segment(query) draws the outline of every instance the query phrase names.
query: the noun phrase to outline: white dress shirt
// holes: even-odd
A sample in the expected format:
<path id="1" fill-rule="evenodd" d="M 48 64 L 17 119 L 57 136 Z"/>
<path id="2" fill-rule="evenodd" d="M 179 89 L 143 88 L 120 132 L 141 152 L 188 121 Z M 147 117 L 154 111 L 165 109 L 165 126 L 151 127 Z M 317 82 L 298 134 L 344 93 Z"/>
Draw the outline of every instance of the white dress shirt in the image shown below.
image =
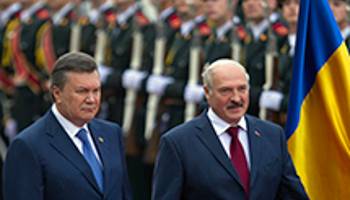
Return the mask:
<path id="1" fill-rule="evenodd" d="M 93 140 L 89 130 L 87 124 L 85 124 L 81 127 L 76 126 L 62 115 L 61 115 L 56 106 L 56 104 L 53 104 L 51 108 L 54 115 L 69 137 L 73 142 L 80 152 L 83 154 L 83 146 L 82 142 L 77 136 L 78 131 L 82 128 L 84 128 L 87 132 L 87 136 L 92 148 L 94 153 L 100 164 L 102 167 L 102 164 L 100 158 Z"/>
<path id="2" fill-rule="evenodd" d="M 224 121 L 216 115 L 212 109 L 213 108 L 209 108 L 207 115 L 223 147 L 229 158 L 231 158 L 230 151 L 230 147 L 231 137 L 226 131 L 231 125 Z M 248 166 L 248 167 L 250 171 L 250 157 L 249 144 L 247 130 L 247 126 L 246 122 L 245 117 L 242 117 L 238 123 L 237 125 L 239 126 L 238 138 L 242 145 L 244 151 Z"/>

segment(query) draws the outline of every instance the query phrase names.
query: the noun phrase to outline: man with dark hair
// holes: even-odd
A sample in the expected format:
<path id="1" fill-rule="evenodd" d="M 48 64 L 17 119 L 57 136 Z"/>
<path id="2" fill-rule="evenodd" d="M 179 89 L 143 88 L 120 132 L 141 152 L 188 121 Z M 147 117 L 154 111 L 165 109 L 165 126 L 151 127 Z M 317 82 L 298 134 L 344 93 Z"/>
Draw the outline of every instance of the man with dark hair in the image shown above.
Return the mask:
<path id="1" fill-rule="evenodd" d="M 54 103 L 49 111 L 39 120 L 21 132 L 11 144 L 6 158 L 3 172 L 4 176 L 3 180 L 4 198 L 8 200 L 23 199 L 63 199 L 67 200 L 84 199 L 132 199 L 126 167 L 124 153 L 124 146 L 121 128 L 116 124 L 94 118 L 99 109 L 101 85 L 96 63 L 88 54 L 78 53 L 68 53 L 58 59 L 53 69 L 51 91 Z"/>

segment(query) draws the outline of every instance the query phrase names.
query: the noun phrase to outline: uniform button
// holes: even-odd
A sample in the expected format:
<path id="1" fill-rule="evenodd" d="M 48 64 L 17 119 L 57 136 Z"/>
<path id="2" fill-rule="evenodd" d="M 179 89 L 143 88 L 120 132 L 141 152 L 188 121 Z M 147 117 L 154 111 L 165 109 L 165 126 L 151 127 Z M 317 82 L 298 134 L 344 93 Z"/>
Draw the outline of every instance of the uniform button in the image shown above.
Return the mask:
<path id="1" fill-rule="evenodd" d="M 181 67 L 185 67 L 186 66 L 186 62 L 182 60 L 180 61 L 179 62 L 179 66 Z"/>
<path id="2" fill-rule="evenodd" d="M 120 55 L 124 53 L 124 49 L 122 48 L 117 48 L 116 51 L 117 54 Z"/>
<path id="3" fill-rule="evenodd" d="M 259 63 L 256 65 L 257 69 L 261 69 L 260 70 L 262 69 L 262 65 L 263 64 Z"/>

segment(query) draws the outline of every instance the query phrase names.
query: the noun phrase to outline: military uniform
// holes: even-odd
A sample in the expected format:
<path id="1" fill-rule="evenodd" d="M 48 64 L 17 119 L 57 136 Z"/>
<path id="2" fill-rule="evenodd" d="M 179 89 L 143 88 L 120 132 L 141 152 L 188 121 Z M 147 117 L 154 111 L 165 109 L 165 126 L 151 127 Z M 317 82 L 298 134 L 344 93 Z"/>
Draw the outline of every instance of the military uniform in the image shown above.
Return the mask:
<path id="1" fill-rule="evenodd" d="M 15 86 L 14 86 L 12 78 L 14 71 L 11 60 L 11 55 L 9 43 L 12 31 L 16 27 L 12 26 L 12 21 L 19 21 L 19 18 L 21 6 L 18 2 L 10 6 L 5 10 L 3 10 L 0 16 L 0 53 L 1 57 L 0 68 L 0 101 L 1 99 L 0 108 L 0 133 L 2 138 L 3 136 L 4 141 L 8 143 L 8 138 L 4 135 L 3 131 L 7 121 L 7 119 L 12 116 L 4 116 L 7 115 L 11 115 L 11 113 L 6 113 L 5 109 L 10 109 L 6 111 L 8 112 L 12 108 L 4 108 L 9 105 L 3 105 L 3 103 L 12 101 L 12 96 L 14 92 Z"/>
<path id="2" fill-rule="evenodd" d="M 40 40 L 38 47 L 36 50 L 37 60 L 36 62 L 38 66 L 41 66 L 41 68 L 45 68 L 48 74 L 50 74 L 57 59 L 62 55 L 69 52 L 70 48 L 71 30 L 74 15 L 73 12 L 74 5 L 72 3 L 68 3 L 60 10 L 52 15 L 50 20 L 46 21 L 39 29 L 38 33 Z"/>
<path id="3" fill-rule="evenodd" d="M 98 28 L 103 28 L 104 30 L 111 29 L 107 27 L 109 26 L 114 27 L 116 23 L 116 11 L 114 7 L 112 7 L 112 3 L 106 2 L 99 7 L 99 8 L 94 11 L 90 11 L 92 12 L 96 12 L 96 14 L 88 16 L 84 16 L 80 17 L 79 22 L 83 34 L 81 34 L 81 43 L 80 50 L 92 56 L 94 56 L 95 52 L 96 42 L 96 34 L 95 34 Z"/>
<path id="4" fill-rule="evenodd" d="M 262 26 L 262 34 L 258 38 L 254 38 L 252 31 L 247 28 L 248 34 L 244 41 L 245 49 L 245 63 L 247 71 L 250 75 L 250 105 L 247 112 L 248 113 L 255 116 L 259 116 L 259 110 L 260 112 L 259 103 L 259 98 L 262 91 L 262 87 L 265 82 L 265 59 L 266 47 L 268 43 L 268 38 L 267 33 L 268 25 L 267 18 L 260 23 L 266 23 L 266 26 Z M 285 25 L 283 25 L 280 21 L 276 20 L 272 25 L 272 27 L 277 38 L 277 48 L 280 48 L 284 40 L 286 40 L 286 36 L 289 32 Z"/>
<path id="5" fill-rule="evenodd" d="M 48 76 L 47 72 L 38 66 L 36 62 L 38 58 L 35 52 L 38 44 L 37 45 L 38 32 L 40 28 L 49 18 L 49 13 L 42 2 L 38 2 L 30 8 L 21 12 L 21 19 L 22 23 L 20 25 L 14 32 L 11 41 L 12 56 L 14 57 L 15 75 L 18 79 L 16 83 L 16 93 L 14 99 L 13 116 L 18 125 L 18 131 L 22 130 L 43 114 L 43 112 L 47 109 L 47 105 L 43 98 L 42 77 L 47 78 Z"/>
<path id="6" fill-rule="evenodd" d="M 123 73 L 125 69 L 129 68 L 131 59 L 132 41 L 132 21 L 135 17 L 139 24 L 143 33 L 146 33 L 149 28 L 150 24 L 148 20 L 141 12 L 139 8 L 138 4 L 134 4 L 133 6 L 129 7 L 125 14 L 125 21 L 118 22 L 111 32 L 109 46 L 109 50 L 111 54 L 111 58 L 106 58 L 106 62 L 110 64 L 112 71 L 109 75 L 106 80 L 103 84 L 105 90 L 106 100 L 109 106 L 107 119 L 118 123 L 122 125 L 123 121 L 123 115 L 125 92 L 121 82 Z M 117 19 L 118 21 L 118 14 Z"/>
<path id="7" fill-rule="evenodd" d="M 205 45 L 205 63 L 211 63 L 217 60 L 217 59 L 226 58 L 231 58 L 232 52 L 231 46 L 232 42 L 232 30 L 233 22 L 229 21 L 226 22 L 226 23 L 221 26 L 216 28 L 216 32 L 214 33 L 206 40 Z M 247 34 L 244 27 L 243 26 L 239 21 L 236 25 L 238 39 L 241 44 L 247 35 Z M 218 32 L 220 32 L 220 36 L 219 34 Z"/>
<path id="8" fill-rule="evenodd" d="M 163 97 L 166 108 L 166 112 L 169 118 L 166 123 L 167 124 L 164 131 L 168 130 L 181 123 L 184 121 L 184 112 L 185 108 L 184 95 L 184 90 L 188 80 L 189 72 L 190 50 L 191 45 L 193 41 L 193 30 L 191 30 L 187 33 L 181 33 L 181 30 L 176 33 L 175 38 L 166 57 L 166 67 L 164 71 L 165 76 L 171 77 L 176 81 L 166 86 Z M 198 21 L 192 22 L 197 24 L 198 30 L 200 34 L 202 46 L 204 42 L 210 36 L 211 30 L 204 17 L 200 16 L 203 18 L 197 17 Z"/>
<path id="9" fill-rule="evenodd" d="M 159 14 L 158 20 L 162 20 L 163 26 L 163 35 L 166 39 L 165 46 L 165 50 L 164 55 L 167 55 L 169 48 L 173 42 L 175 38 L 175 33 L 179 31 L 182 22 L 180 18 L 177 14 L 175 9 L 172 7 L 170 7 Z M 155 44 L 156 38 L 158 34 L 157 23 L 153 23 L 145 36 L 145 56 L 143 60 L 143 64 L 140 71 L 145 71 L 149 74 L 151 74 L 153 69 L 154 64 L 155 48 Z M 144 134 L 145 130 L 145 124 L 146 108 L 148 96 L 146 91 L 147 77 L 145 77 L 142 82 L 140 91 L 143 108 L 137 109 L 137 120 L 136 122 L 137 126 L 136 130 L 137 138 L 137 143 L 142 146 L 146 145 L 145 144 Z"/>

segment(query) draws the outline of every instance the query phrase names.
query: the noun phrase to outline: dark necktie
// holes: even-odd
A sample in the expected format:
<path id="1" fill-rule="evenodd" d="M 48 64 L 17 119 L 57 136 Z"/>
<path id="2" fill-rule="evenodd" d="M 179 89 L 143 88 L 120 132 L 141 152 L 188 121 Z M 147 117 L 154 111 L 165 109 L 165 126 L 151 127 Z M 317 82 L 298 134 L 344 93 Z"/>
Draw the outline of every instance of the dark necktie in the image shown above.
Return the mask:
<path id="1" fill-rule="evenodd" d="M 233 164 L 245 189 L 247 196 L 248 198 L 249 196 L 249 192 L 250 176 L 248 167 L 247 162 L 243 148 L 238 138 L 238 132 L 239 128 L 237 127 L 230 127 L 227 131 L 231 137 L 230 151 L 231 157 L 231 161 Z"/>
<path id="2" fill-rule="evenodd" d="M 80 129 L 78 133 L 77 132 L 77 137 L 82 141 L 83 145 L 83 154 L 86 160 L 89 164 L 97 182 L 102 192 L 103 190 L 103 174 L 101 166 L 94 153 L 90 143 L 87 137 L 87 133 L 85 129 Z"/>

